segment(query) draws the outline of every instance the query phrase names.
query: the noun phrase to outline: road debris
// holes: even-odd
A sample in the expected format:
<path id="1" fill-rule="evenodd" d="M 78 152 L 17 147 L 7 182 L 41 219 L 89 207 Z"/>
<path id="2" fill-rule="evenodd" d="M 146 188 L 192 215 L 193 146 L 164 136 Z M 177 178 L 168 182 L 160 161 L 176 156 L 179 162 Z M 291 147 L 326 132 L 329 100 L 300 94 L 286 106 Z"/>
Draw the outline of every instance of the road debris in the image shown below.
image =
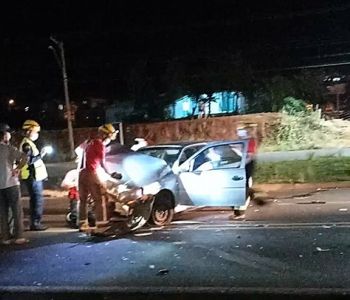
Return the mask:
<path id="1" fill-rule="evenodd" d="M 255 209 L 254 212 L 259 212 L 260 210 L 259 209 Z"/>
<path id="2" fill-rule="evenodd" d="M 330 250 L 331 249 L 327 248 L 316 247 L 316 250 L 319 252 L 329 252 Z"/>
<path id="3" fill-rule="evenodd" d="M 162 269 L 158 271 L 157 275 L 160 276 L 166 275 L 170 272 L 169 271 L 168 269 Z"/>
<path id="4" fill-rule="evenodd" d="M 245 247 L 250 248 L 253 246 L 249 244 Z"/>
<path id="5" fill-rule="evenodd" d="M 129 259 L 128 258 L 123 256 L 121 259 L 124 261 L 128 261 Z"/>
<path id="6" fill-rule="evenodd" d="M 300 253 L 299 258 L 303 258 L 303 254 L 302 256 Z"/>
<path id="7" fill-rule="evenodd" d="M 152 232 L 143 232 L 141 233 L 135 233 L 134 236 L 139 237 L 147 236 L 152 235 Z"/>
<path id="8" fill-rule="evenodd" d="M 174 241 L 176 242 L 172 242 L 172 244 L 177 245 L 182 245 L 187 243 L 184 241 Z"/>
<path id="9" fill-rule="evenodd" d="M 314 201 L 299 202 L 296 203 L 298 204 L 326 204 L 326 201 L 312 200 Z"/>
<path id="10" fill-rule="evenodd" d="M 159 231 L 165 228 L 164 226 L 159 226 L 161 227 L 153 227 L 149 229 L 152 231 Z"/>
<path id="11" fill-rule="evenodd" d="M 151 269 L 155 269 L 155 265 L 149 265 L 150 270 Z"/>

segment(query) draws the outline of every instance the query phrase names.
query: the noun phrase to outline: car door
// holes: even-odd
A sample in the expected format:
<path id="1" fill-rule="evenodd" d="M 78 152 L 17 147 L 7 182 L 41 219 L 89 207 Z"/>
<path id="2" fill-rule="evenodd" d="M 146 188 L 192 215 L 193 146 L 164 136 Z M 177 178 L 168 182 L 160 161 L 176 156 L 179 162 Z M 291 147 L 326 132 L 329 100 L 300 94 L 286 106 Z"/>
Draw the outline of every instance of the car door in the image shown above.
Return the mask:
<path id="1" fill-rule="evenodd" d="M 206 145 L 205 143 L 200 143 L 202 144 L 196 144 L 187 146 L 183 148 L 179 156 L 178 160 L 174 163 L 173 168 L 174 173 L 177 174 L 178 174 L 179 169 L 183 163 L 191 157 L 198 151 Z"/>
<path id="2" fill-rule="evenodd" d="M 231 142 L 216 144 L 208 146 L 184 163 L 178 176 L 179 192 L 179 202 L 182 204 L 200 206 L 243 206 L 246 201 L 246 174 L 245 169 L 247 145 L 246 141 L 240 141 L 236 142 Z"/>

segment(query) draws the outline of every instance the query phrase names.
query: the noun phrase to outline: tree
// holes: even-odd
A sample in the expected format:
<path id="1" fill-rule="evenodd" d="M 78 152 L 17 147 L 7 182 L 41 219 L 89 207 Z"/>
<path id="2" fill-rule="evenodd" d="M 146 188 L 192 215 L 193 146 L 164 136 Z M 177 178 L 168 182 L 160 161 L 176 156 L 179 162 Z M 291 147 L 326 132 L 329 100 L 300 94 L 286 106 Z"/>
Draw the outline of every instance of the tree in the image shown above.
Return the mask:
<path id="1" fill-rule="evenodd" d="M 302 99 L 308 103 L 316 104 L 320 104 L 324 102 L 326 98 L 326 90 L 323 84 L 324 74 L 322 70 L 304 70 L 292 74 L 276 75 L 265 78 L 256 78 L 250 89 L 245 92 L 249 100 L 249 112 L 275 112 L 280 111 L 284 103 L 284 99 L 288 97 L 293 97 L 297 99 Z"/>

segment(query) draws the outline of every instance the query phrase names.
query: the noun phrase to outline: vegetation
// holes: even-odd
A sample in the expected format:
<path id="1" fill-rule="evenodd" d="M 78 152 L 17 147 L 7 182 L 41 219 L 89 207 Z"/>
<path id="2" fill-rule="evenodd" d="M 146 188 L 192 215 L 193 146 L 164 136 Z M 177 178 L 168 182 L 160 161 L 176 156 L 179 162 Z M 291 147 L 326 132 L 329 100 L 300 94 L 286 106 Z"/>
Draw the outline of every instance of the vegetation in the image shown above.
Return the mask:
<path id="1" fill-rule="evenodd" d="M 350 147 L 350 125 L 348 121 L 338 120 L 331 120 L 327 121 L 321 118 L 320 111 L 314 111 L 308 110 L 306 103 L 303 101 L 289 97 L 284 99 L 284 105 L 281 110 L 281 120 L 270 134 L 270 136 L 265 138 L 259 150 L 263 152 L 276 151 L 283 151 L 300 150 L 341 147 Z"/>
<path id="2" fill-rule="evenodd" d="M 291 161 L 258 163 L 254 181 L 257 183 L 298 183 L 323 182 L 350 181 L 350 157 L 323 157 L 314 159 L 295 161 Z"/>
<path id="3" fill-rule="evenodd" d="M 285 99 L 293 97 L 295 99 L 303 99 L 306 103 L 313 104 L 324 104 L 326 97 L 326 90 L 323 84 L 323 80 L 325 77 L 324 71 L 320 70 L 307 70 L 285 75 L 278 75 L 267 77 L 255 77 L 250 86 L 247 87 L 243 92 L 247 95 L 249 102 L 249 106 L 250 112 L 280 112 L 285 104 Z"/>

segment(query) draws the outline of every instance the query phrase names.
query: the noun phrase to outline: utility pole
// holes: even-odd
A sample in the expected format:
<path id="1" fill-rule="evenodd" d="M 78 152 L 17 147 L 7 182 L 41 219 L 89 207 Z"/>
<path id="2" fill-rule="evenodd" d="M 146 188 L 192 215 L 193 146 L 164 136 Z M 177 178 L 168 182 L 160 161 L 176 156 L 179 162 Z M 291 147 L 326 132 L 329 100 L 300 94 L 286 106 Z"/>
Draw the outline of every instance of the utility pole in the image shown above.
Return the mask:
<path id="1" fill-rule="evenodd" d="M 59 49 L 60 53 L 60 58 L 57 54 L 56 50 L 53 46 L 49 46 L 49 49 L 52 50 L 59 65 L 62 71 L 64 90 L 65 101 L 67 117 L 68 132 L 70 148 L 70 158 L 73 159 L 75 155 L 74 138 L 73 134 L 72 119 L 72 113 L 69 96 L 68 85 L 68 79 L 66 70 L 66 66 L 64 49 L 64 45 L 62 41 L 58 41 L 52 37 L 49 38 L 56 44 Z"/>

